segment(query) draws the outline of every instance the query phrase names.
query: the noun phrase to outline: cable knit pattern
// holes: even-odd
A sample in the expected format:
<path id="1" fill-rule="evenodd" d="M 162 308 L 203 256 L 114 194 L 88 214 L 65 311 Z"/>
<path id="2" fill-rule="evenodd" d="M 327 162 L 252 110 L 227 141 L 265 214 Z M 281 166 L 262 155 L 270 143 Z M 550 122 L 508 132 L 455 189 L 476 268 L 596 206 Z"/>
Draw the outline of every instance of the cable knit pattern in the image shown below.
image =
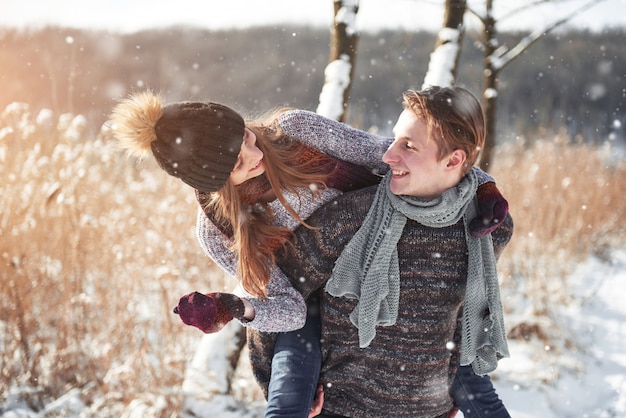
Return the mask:
<path id="1" fill-rule="evenodd" d="M 399 308 L 396 323 L 390 326 L 377 327 L 376 336 L 367 348 L 359 348 L 358 333 L 349 318 L 356 305 L 353 299 L 332 297 L 326 292 L 321 293 L 323 362 L 320 379 L 325 391 L 324 412 L 357 417 L 433 417 L 444 414 L 453 407 L 447 391 L 458 368 L 462 310 L 468 272 L 467 246 L 463 220 L 443 228 L 430 228 L 408 218 L 397 248 L 401 274 Z M 321 227 L 316 230 L 297 228 L 297 246 L 287 248 L 280 258 L 279 266 L 290 277 L 307 279 L 291 281 L 306 297 L 324 286 L 331 274 L 336 259 L 359 228 L 367 214 L 377 188 L 372 188 L 344 194 L 336 199 L 337 204 L 325 205 L 307 219 L 311 225 Z M 268 376 L 267 369 L 272 353 L 272 334 L 251 333 L 249 343 L 255 376 L 261 379 Z M 495 253 L 498 257 L 512 235 L 512 219 L 508 215 L 506 221 L 491 234 Z"/>

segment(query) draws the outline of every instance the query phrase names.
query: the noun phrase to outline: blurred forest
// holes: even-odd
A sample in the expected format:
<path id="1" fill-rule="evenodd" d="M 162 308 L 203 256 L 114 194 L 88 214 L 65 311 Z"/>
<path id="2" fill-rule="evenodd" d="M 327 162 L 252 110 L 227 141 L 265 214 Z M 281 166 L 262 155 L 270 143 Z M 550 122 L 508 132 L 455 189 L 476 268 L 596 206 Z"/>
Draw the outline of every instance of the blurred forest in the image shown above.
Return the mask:
<path id="1" fill-rule="evenodd" d="M 316 110 L 329 53 L 330 32 L 322 28 L 295 27 L 263 27 L 244 30 L 218 31 L 181 27 L 124 34 L 50 27 L 34 31 L 6 29 L 0 31 L 0 110 L 13 101 L 27 102 L 34 113 L 45 107 L 57 113 L 84 114 L 90 129 L 97 132 L 117 99 L 136 89 L 151 88 L 161 92 L 168 101 L 191 100 L 210 100 L 225 103 L 245 114 L 256 114 L 282 105 Z M 623 142 L 624 129 L 619 121 L 624 121 L 626 59 L 623 53 L 624 30 L 613 29 L 600 34 L 583 31 L 568 31 L 547 35 L 501 73 L 498 118 L 498 142 L 522 135 L 559 131 L 565 128 L 568 136 L 596 142 L 603 142 L 609 135 Z M 348 122 L 364 129 L 375 128 L 388 135 L 399 111 L 401 92 L 408 88 L 420 89 L 435 41 L 435 34 L 427 32 L 384 31 L 360 34 Z M 482 51 L 477 49 L 476 34 L 468 32 L 465 37 L 457 82 L 477 93 L 481 91 Z M 505 33 L 500 38 L 513 45 L 525 34 Z"/>

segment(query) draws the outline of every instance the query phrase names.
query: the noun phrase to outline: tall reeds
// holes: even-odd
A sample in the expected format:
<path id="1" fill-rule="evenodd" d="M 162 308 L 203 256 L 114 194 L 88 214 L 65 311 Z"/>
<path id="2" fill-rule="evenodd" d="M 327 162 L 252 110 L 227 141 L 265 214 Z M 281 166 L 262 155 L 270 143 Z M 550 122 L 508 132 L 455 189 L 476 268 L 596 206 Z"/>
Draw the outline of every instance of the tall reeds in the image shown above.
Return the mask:
<path id="1" fill-rule="evenodd" d="M 184 326 L 172 312 L 179 296 L 192 290 L 232 288 L 201 250 L 194 235 L 196 207 L 194 192 L 147 161 L 139 165 L 123 156 L 103 135 L 91 139 L 81 131 L 83 118 L 70 115 L 54 117 L 45 111 L 33 116 L 25 104 L 14 103 L 0 115 L 0 192 L 2 199 L 0 214 L 0 283 L 2 290 L 0 301 L 0 393 L 7 394 L 19 387 L 29 387 L 27 402 L 36 409 L 73 388 L 89 389 L 107 407 L 157 393 L 166 400 L 164 408 L 174 410 L 179 406 L 175 388 L 182 380 L 186 364 L 191 357 L 200 334 Z"/>

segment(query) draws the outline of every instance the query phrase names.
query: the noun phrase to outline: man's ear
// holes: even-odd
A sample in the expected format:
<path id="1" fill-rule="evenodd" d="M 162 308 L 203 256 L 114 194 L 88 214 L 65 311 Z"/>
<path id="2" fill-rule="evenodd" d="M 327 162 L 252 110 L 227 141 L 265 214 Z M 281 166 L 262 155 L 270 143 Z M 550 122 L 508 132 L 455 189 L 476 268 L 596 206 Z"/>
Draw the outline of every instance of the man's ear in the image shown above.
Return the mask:
<path id="1" fill-rule="evenodd" d="M 465 151 L 460 149 L 456 149 L 447 157 L 448 161 L 446 167 L 452 169 L 462 168 L 465 162 L 467 157 Z"/>

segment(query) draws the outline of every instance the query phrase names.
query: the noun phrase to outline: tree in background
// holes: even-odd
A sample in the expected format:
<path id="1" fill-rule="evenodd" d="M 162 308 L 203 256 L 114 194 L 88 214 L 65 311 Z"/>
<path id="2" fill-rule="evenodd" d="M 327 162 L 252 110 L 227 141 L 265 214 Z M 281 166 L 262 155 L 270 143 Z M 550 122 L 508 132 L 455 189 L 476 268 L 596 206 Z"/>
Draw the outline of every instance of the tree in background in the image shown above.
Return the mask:
<path id="1" fill-rule="evenodd" d="M 499 45 L 496 27 L 497 23 L 517 14 L 521 11 L 549 1 L 545 0 L 534 1 L 519 7 L 500 19 L 496 19 L 493 14 L 493 0 L 486 0 L 484 14 L 467 7 L 467 0 L 446 0 L 442 28 L 438 34 L 434 49 L 430 56 L 428 70 L 424 79 L 423 88 L 429 85 L 450 86 L 454 85 L 457 77 L 459 60 L 465 28 L 464 23 L 465 13 L 468 9 L 482 24 L 480 46 L 483 51 L 483 73 L 482 100 L 486 116 L 486 139 L 485 146 L 481 154 L 480 166 L 485 172 L 489 170 L 493 157 L 493 150 L 496 144 L 496 131 L 498 84 L 498 76 L 501 70 L 541 38 L 585 10 L 603 0 L 591 0 L 561 19 L 524 37 L 511 49 Z M 359 7 L 359 0 L 334 0 L 334 20 L 331 38 L 330 59 L 325 71 L 325 79 L 321 94 L 317 112 L 323 115 L 343 122 L 347 120 L 350 87 L 353 79 L 358 36 L 354 23 Z"/>
<path id="2" fill-rule="evenodd" d="M 485 145 L 480 158 L 480 167 L 485 171 L 489 170 L 493 157 L 493 153 L 496 143 L 497 102 L 498 94 L 498 76 L 502 69 L 527 50 L 536 42 L 559 26 L 567 22 L 580 13 L 603 0 L 591 0 L 567 15 L 543 28 L 537 30 L 522 38 L 513 48 L 509 48 L 504 45 L 500 46 L 497 35 L 496 24 L 508 18 L 513 17 L 521 11 L 541 3 L 550 2 L 545 0 L 529 3 L 514 10 L 507 15 L 496 19 L 493 14 L 493 0 L 485 0 L 485 12 L 481 14 L 471 8 L 467 9 L 479 19 L 483 26 L 481 44 L 484 54 L 482 101 L 486 116 L 486 138 Z"/>
<path id="3" fill-rule="evenodd" d="M 449 87 L 455 84 L 463 36 L 465 31 L 463 22 L 466 8 L 466 0 L 446 0 L 445 7 L 443 26 L 438 34 L 433 53 L 430 55 L 429 66 L 424 80 L 423 87 L 434 85 Z"/>
<path id="4" fill-rule="evenodd" d="M 334 20 L 331 35 L 330 58 L 324 72 L 325 78 L 317 109 L 317 113 L 342 122 L 346 122 L 350 88 L 352 84 L 356 59 L 356 52 L 358 40 L 358 34 L 355 27 L 355 21 L 359 6 L 359 0 L 334 0 Z"/>

